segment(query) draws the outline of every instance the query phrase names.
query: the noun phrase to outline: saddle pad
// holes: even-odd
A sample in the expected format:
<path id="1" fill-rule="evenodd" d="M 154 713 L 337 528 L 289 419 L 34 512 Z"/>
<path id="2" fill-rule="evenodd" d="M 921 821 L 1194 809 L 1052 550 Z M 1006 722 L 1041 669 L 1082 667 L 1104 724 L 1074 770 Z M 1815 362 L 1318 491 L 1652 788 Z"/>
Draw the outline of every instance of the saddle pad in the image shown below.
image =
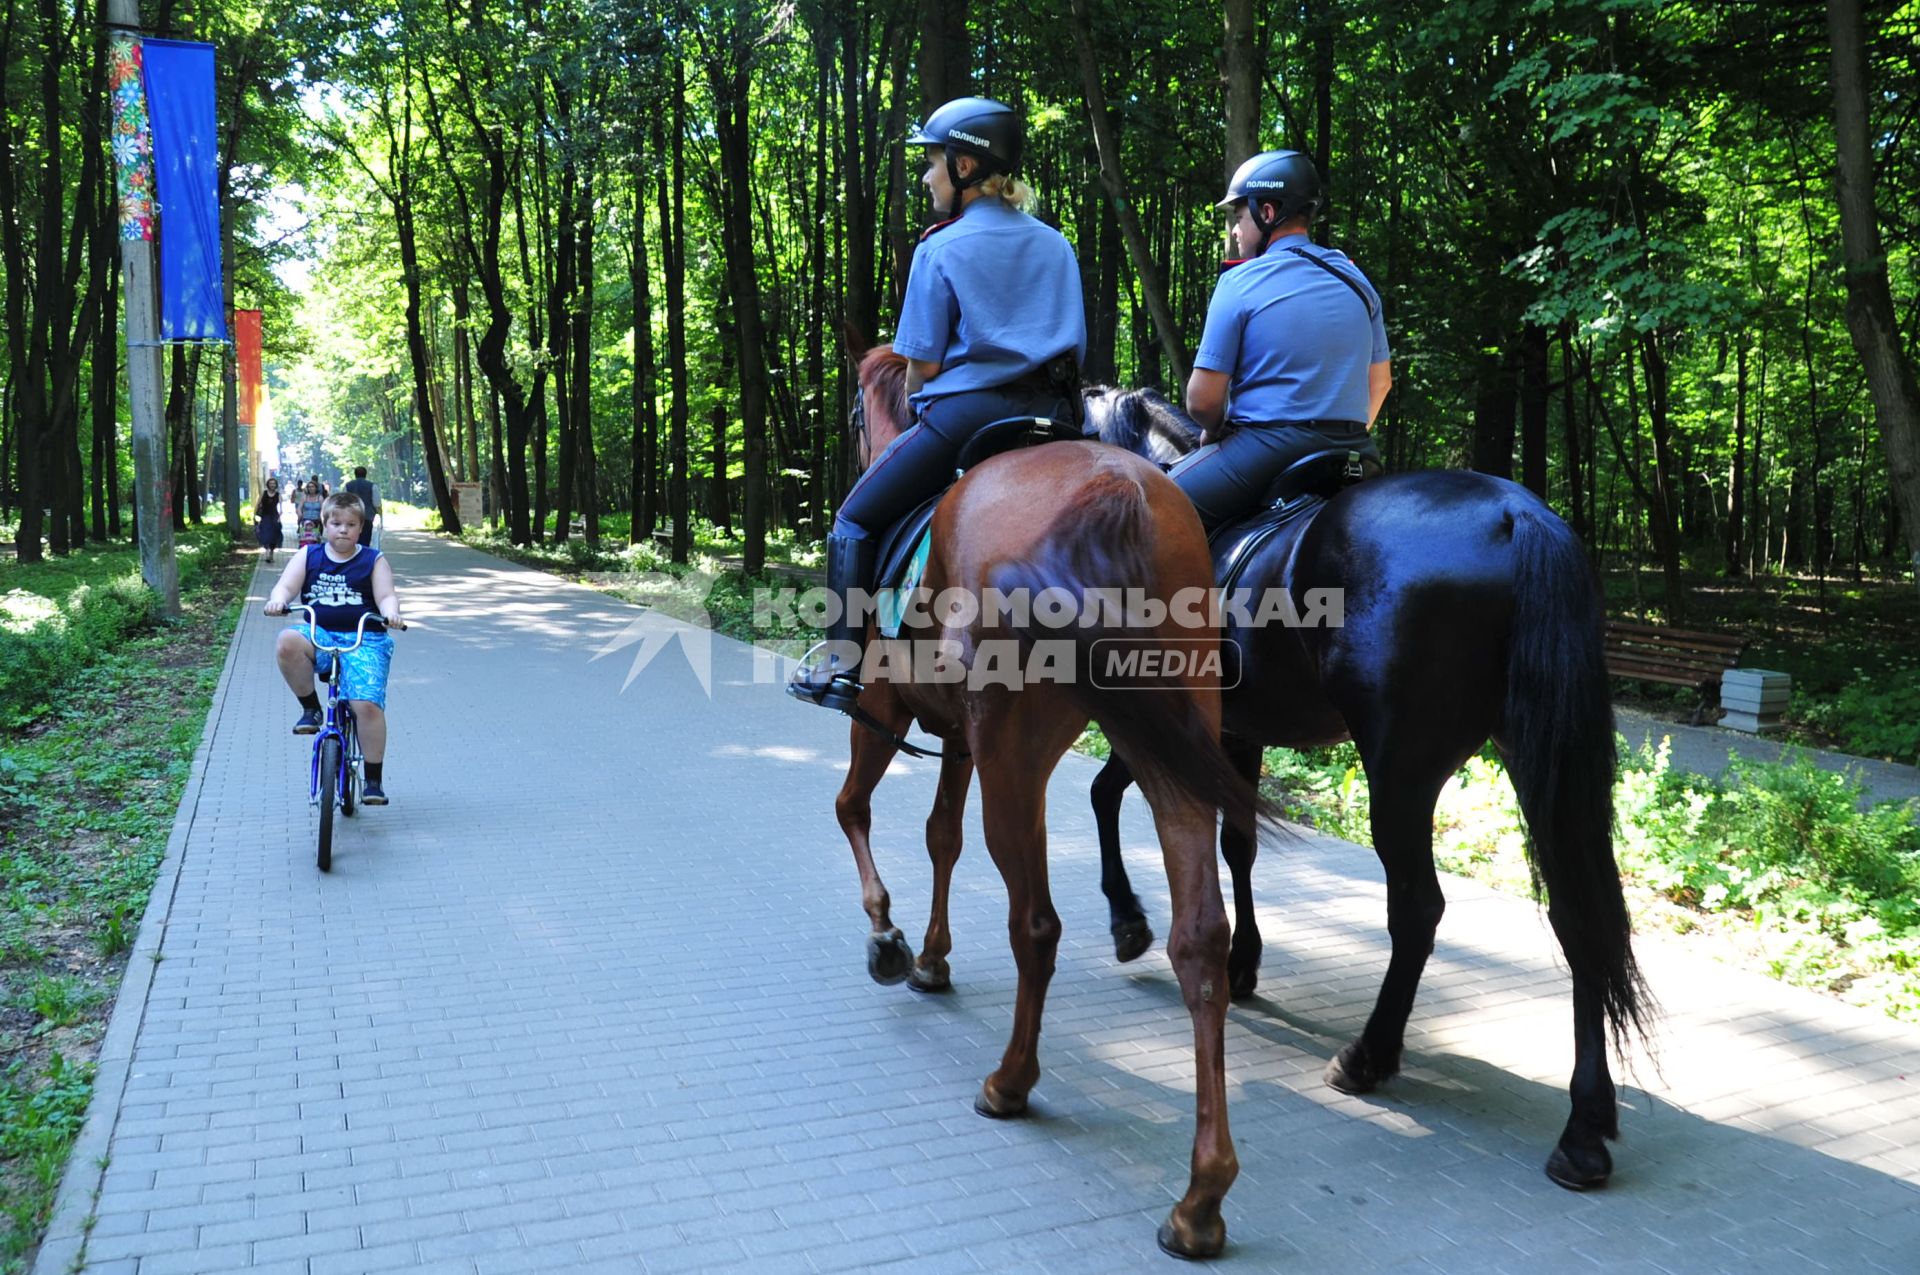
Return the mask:
<path id="1" fill-rule="evenodd" d="M 930 552 L 930 525 L 945 490 L 922 504 L 888 530 L 881 540 L 875 584 L 878 594 L 878 624 L 883 637 L 897 637 L 906 600 L 923 577 Z"/>
<path id="2" fill-rule="evenodd" d="M 877 625 L 882 637 L 898 638 L 908 599 L 922 582 L 930 554 L 931 534 L 930 525 L 922 529 L 911 554 L 907 557 L 904 571 L 898 580 L 881 590 L 877 599 Z"/>

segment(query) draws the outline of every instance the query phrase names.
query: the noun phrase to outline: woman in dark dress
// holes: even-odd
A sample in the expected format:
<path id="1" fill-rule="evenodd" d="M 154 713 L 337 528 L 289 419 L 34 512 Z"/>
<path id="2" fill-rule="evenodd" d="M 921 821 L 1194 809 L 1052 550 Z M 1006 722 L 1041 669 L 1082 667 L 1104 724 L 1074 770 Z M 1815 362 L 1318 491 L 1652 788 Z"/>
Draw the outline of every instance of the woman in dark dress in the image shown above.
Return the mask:
<path id="1" fill-rule="evenodd" d="M 283 545 L 283 530 L 280 510 L 281 498 L 277 479 L 268 478 L 256 508 L 256 537 L 267 563 L 271 564 L 274 560 L 274 553 Z"/>

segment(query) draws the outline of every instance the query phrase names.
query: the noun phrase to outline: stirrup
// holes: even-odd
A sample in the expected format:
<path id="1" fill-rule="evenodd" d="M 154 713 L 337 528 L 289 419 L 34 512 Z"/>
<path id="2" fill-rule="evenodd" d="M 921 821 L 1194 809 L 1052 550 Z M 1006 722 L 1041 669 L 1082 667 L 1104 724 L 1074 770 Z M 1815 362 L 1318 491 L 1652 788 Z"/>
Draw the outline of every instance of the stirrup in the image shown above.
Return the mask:
<path id="1" fill-rule="evenodd" d="M 832 657 L 823 650 L 830 643 L 822 641 L 809 649 L 786 686 L 788 694 L 798 700 L 850 714 L 864 688 L 850 672 L 835 671 L 831 668 Z"/>

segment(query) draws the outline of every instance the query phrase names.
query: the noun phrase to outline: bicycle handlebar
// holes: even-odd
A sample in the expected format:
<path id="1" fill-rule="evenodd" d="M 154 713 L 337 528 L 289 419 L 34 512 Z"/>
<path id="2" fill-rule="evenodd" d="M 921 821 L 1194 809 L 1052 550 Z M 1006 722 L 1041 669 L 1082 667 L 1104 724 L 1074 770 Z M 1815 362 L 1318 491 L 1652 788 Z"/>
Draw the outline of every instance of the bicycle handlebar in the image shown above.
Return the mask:
<path id="1" fill-rule="evenodd" d="M 317 637 L 321 630 L 317 623 L 313 608 L 304 603 L 293 603 L 287 605 L 286 612 L 289 616 L 296 612 L 304 612 L 313 637 L 311 639 L 316 650 L 334 653 L 346 653 L 359 649 L 363 643 L 369 619 L 376 621 L 389 631 L 395 627 L 403 631 L 408 627 L 403 620 L 389 625 L 383 618 L 372 612 L 364 613 L 360 616 L 356 628 L 356 639 L 352 646 L 342 647 L 331 646 L 318 642 Z"/>

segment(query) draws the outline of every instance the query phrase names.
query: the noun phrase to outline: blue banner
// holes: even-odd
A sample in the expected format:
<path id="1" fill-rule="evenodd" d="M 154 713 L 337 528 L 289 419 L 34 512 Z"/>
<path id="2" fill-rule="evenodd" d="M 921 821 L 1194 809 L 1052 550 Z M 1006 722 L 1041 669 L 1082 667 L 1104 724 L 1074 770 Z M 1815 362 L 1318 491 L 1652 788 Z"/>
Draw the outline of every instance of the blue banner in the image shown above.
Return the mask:
<path id="1" fill-rule="evenodd" d="M 222 270 L 220 215 L 217 195 L 220 158 L 216 124 L 214 49 L 212 45 L 149 38 L 144 41 L 144 74 L 151 127 L 160 221 L 161 340 L 176 341 L 227 338 Z"/>

